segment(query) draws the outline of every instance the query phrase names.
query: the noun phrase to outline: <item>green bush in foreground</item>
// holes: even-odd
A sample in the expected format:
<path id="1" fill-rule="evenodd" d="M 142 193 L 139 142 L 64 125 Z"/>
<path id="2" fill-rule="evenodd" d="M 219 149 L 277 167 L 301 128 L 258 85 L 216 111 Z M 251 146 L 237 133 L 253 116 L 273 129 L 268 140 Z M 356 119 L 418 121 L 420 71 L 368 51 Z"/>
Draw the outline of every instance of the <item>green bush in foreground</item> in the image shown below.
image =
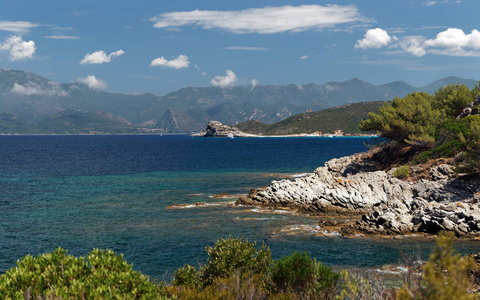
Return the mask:
<path id="1" fill-rule="evenodd" d="M 411 281 L 405 284 L 397 293 L 397 299 L 401 300 L 420 299 L 445 300 L 455 299 L 457 300 L 480 299 L 480 295 L 468 292 L 468 290 L 471 286 L 471 281 L 469 277 L 469 271 L 476 269 L 472 256 L 462 256 L 453 250 L 454 237 L 454 233 L 444 233 L 439 235 L 436 248 L 423 268 L 423 275 L 416 280 Z"/>
<path id="2" fill-rule="evenodd" d="M 28 255 L 18 262 L 16 267 L 9 270 L 4 274 L 0 276 L 0 299 L 7 299 L 90 299 L 159 299 L 158 286 L 150 281 L 148 277 L 132 270 L 132 266 L 123 259 L 123 255 L 118 255 L 111 250 L 93 250 L 88 256 L 87 261 L 82 257 L 67 256 L 67 251 L 58 247 L 54 252 L 44 254 L 34 257 Z"/>
<path id="3" fill-rule="evenodd" d="M 295 252 L 290 255 L 283 257 L 274 263 L 271 269 L 271 279 L 275 291 L 280 292 L 291 293 L 309 298 L 333 299 L 336 294 L 336 285 L 340 275 L 332 271 L 331 268 L 311 259 L 307 252 Z"/>
<path id="4" fill-rule="evenodd" d="M 110 250 L 93 250 L 87 258 L 68 255 L 66 250 L 59 248 L 52 252 L 33 257 L 29 255 L 17 262 L 17 266 L 0 275 L 0 299 L 192 299 L 284 299 L 413 299 L 441 300 L 446 299 L 480 299 L 479 295 L 468 291 L 472 282 L 469 273 L 478 281 L 478 274 L 470 272 L 476 270 L 472 257 L 462 256 L 456 253 L 453 248 L 454 235 L 440 234 L 436 248 L 423 268 L 423 273 L 419 276 L 413 270 L 406 273 L 403 288 L 386 287 L 382 282 L 364 278 L 360 275 L 343 270 L 340 274 L 310 258 L 307 252 L 295 252 L 276 261 L 271 261 L 269 249 L 264 246 L 259 250 L 254 249 L 255 243 L 231 237 L 217 241 L 214 247 L 207 247 L 207 252 L 214 255 L 208 259 L 208 264 L 199 270 L 187 265 L 177 270 L 171 286 L 159 285 L 137 272 L 119 255 Z M 221 274 L 208 281 L 201 278 L 205 269 L 209 270 L 208 274 Z M 229 260 L 238 267 L 233 268 L 228 265 Z M 241 252 L 237 256 L 233 255 L 237 249 Z"/>
<path id="5" fill-rule="evenodd" d="M 206 247 L 206 250 L 208 257 L 206 266 L 201 269 L 201 274 L 202 280 L 205 285 L 212 283 L 214 279 L 219 277 L 223 278 L 231 276 L 234 271 L 239 271 L 242 273 L 251 272 L 255 274 L 265 274 L 272 262 L 271 253 L 268 247 L 264 245 L 258 251 L 256 248 L 256 244 L 240 238 L 235 238 L 231 237 L 220 239 L 215 243 L 214 247 Z"/>

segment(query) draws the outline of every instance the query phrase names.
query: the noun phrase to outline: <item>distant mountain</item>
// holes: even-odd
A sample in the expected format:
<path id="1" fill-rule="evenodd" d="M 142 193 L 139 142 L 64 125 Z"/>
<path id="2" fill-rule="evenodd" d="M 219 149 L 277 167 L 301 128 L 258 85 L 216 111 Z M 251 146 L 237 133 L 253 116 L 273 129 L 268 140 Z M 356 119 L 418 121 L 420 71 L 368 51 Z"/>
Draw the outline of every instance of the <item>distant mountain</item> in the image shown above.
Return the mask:
<path id="1" fill-rule="evenodd" d="M 142 127 L 161 129 L 165 132 L 189 132 L 201 130 L 208 121 L 214 119 L 226 124 L 234 124 L 251 120 L 257 120 L 269 124 L 276 122 L 305 111 L 306 109 L 316 111 L 331 107 L 360 102 L 390 100 L 397 96 L 402 97 L 411 92 L 423 90 L 432 93 L 443 85 L 460 82 L 471 88 L 476 84 L 475 80 L 450 77 L 435 82 L 423 87 L 413 87 L 402 81 L 375 86 L 357 78 L 341 82 L 330 82 L 318 85 L 313 83 L 305 85 L 252 85 L 223 88 L 217 87 L 187 87 L 163 96 L 158 96 L 146 93 L 133 95 L 106 92 L 93 89 L 82 83 L 57 83 L 30 72 L 5 69 L 0 69 L 0 113 L 10 113 L 35 123 L 41 122 L 53 114 L 68 111 L 86 112 L 97 111 L 104 111 Z"/>
<path id="2" fill-rule="evenodd" d="M 132 133 L 137 132 L 137 128 L 128 121 L 109 113 L 97 111 L 84 112 L 71 110 L 67 110 L 54 114 L 35 124 L 37 130 L 43 133 L 66 134 L 93 133 L 113 133 Z"/>
<path id="3" fill-rule="evenodd" d="M 317 132 L 324 133 L 333 133 L 340 130 L 348 134 L 356 134 L 363 133 L 359 129 L 360 120 L 366 118 L 368 113 L 372 111 L 376 113 L 385 102 L 383 101 L 376 101 L 372 102 L 364 102 L 351 104 L 330 108 L 316 112 L 308 112 L 295 115 L 274 124 L 265 124 L 258 121 L 250 121 L 237 124 L 235 127 L 244 132 L 252 134 L 269 135 L 282 135 L 307 133 L 308 134 Z"/>

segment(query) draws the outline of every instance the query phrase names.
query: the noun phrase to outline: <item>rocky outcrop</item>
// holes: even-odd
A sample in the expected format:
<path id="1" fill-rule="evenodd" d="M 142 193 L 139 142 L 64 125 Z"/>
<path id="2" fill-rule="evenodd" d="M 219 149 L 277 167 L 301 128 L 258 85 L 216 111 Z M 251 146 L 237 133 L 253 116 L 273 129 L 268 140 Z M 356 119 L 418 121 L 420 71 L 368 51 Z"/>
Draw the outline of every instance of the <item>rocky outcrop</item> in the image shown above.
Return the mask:
<path id="1" fill-rule="evenodd" d="M 217 121 L 210 121 L 207 125 L 206 129 L 199 134 L 200 135 L 207 137 L 252 137 L 256 135 L 254 135 L 243 132 L 237 129 L 236 127 L 232 126 L 223 125 L 223 124 Z"/>
<path id="2" fill-rule="evenodd" d="M 478 108 L 480 105 L 480 93 L 475 99 L 475 101 L 468 104 L 466 108 L 457 116 L 457 120 L 465 117 L 469 115 L 472 115 L 479 114 L 479 110 Z"/>
<path id="3" fill-rule="evenodd" d="M 358 153 L 357 155 L 327 161 L 324 167 L 317 168 L 314 174 L 306 177 L 289 180 L 274 181 L 267 188 L 252 190 L 248 196 L 242 197 L 237 201 L 237 205 L 256 205 L 274 207 L 286 207 L 310 214 L 328 216 L 350 216 L 350 221 L 342 223 L 340 230 L 345 234 L 387 234 L 436 233 L 442 230 L 454 231 L 458 236 L 480 236 L 480 186 L 477 178 L 465 177 L 451 178 L 454 173 L 449 165 L 443 164 L 431 168 L 429 177 L 413 181 L 406 181 L 398 179 L 393 176 L 394 169 L 371 171 L 372 164 Z"/>

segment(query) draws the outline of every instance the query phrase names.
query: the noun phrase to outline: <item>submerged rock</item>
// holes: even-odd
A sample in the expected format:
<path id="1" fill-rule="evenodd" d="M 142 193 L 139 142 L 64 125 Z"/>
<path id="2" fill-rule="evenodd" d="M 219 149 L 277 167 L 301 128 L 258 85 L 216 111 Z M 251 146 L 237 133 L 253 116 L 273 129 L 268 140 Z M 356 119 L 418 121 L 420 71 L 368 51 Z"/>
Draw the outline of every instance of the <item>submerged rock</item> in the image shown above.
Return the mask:
<path id="1" fill-rule="evenodd" d="M 480 234 L 480 209 L 478 201 L 480 189 L 477 178 L 461 177 L 450 179 L 454 173 L 451 166 L 444 164 L 430 168 L 430 178 L 413 181 L 404 181 L 394 177 L 391 170 L 380 170 L 372 171 L 364 166 L 373 164 L 364 159 L 364 153 L 336 159 L 326 162 L 324 167 L 317 168 L 314 174 L 293 180 L 274 181 L 266 188 L 252 190 L 248 196 L 240 197 L 236 204 L 281 207 L 287 207 L 311 214 L 329 216 L 335 215 L 358 216 L 351 222 L 342 224 L 344 234 L 364 233 L 369 234 L 380 234 L 437 233 L 442 230 L 453 231 L 459 236 L 476 236 Z"/>

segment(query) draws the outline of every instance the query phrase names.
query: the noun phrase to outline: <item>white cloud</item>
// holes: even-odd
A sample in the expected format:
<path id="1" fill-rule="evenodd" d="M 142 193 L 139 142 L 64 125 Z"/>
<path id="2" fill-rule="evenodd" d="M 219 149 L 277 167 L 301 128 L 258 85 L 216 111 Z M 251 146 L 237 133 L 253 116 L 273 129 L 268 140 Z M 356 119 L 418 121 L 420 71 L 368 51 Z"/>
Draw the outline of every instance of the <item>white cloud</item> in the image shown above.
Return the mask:
<path id="1" fill-rule="evenodd" d="M 96 90 L 102 90 L 106 89 L 107 85 L 103 80 L 97 79 L 94 75 L 90 75 L 84 78 L 80 78 L 76 81 L 78 82 L 87 85 L 89 89 Z"/>
<path id="2" fill-rule="evenodd" d="M 421 5 L 426 6 L 431 6 L 439 4 L 456 4 L 463 3 L 459 0 L 445 0 L 439 1 L 432 0 L 428 1 L 423 1 L 421 4 Z"/>
<path id="3" fill-rule="evenodd" d="M 52 39 L 79 39 L 79 37 L 77 36 L 61 35 L 52 35 L 48 36 L 45 36 L 45 38 Z"/>
<path id="4" fill-rule="evenodd" d="M 399 39 L 394 36 L 390 38 L 384 30 L 380 29 L 374 34 L 373 29 L 368 31 L 363 40 L 358 41 L 354 48 L 360 48 L 364 49 L 371 48 L 379 48 L 388 45 L 392 40 L 397 42 L 391 46 L 400 48 L 407 53 L 420 57 L 429 54 L 445 55 L 450 56 L 480 57 L 480 30 L 474 29 L 471 33 L 467 34 L 461 29 L 455 28 L 450 28 L 439 33 L 433 39 L 428 39 L 423 36 L 406 36 Z"/>
<path id="5" fill-rule="evenodd" d="M 425 38 L 422 36 L 408 36 L 402 38 L 399 43 L 400 47 L 408 53 L 418 57 L 424 56 L 426 53 L 425 45 L 424 44 Z"/>
<path id="6" fill-rule="evenodd" d="M 40 26 L 41 25 L 33 23 L 26 21 L 8 21 L 0 20 L 0 30 L 2 31 L 6 31 L 18 33 L 25 33 L 29 31 L 31 27 L 32 28 Z"/>
<path id="7" fill-rule="evenodd" d="M 207 74 L 204 70 L 202 73 L 202 76 L 206 76 Z"/>
<path id="8" fill-rule="evenodd" d="M 358 11 L 354 5 L 328 5 L 324 6 L 318 5 L 301 5 L 299 6 L 289 6 L 273 7 L 255 8 L 237 11 L 221 11 L 203 10 L 185 11 L 164 13 L 157 17 L 151 18 L 156 28 L 177 28 L 181 26 L 192 25 L 201 27 L 205 29 L 220 29 L 239 34 L 250 33 L 270 34 L 286 32 L 297 32 L 309 30 L 317 30 L 344 24 L 365 21 L 365 19 Z"/>
<path id="9" fill-rule="evenodd" d="M 226 70 L 226 76 L 216 76 L 211 80 L 211 84 L 214 86 L 218 86 L 222 88 L 234 85 L 234 84 L 238 79 L 234 72 L 230 70 Z"/>
<path id="10" fill-rule="evenodd" d="M 66 96 L 69 94 L 61 88 L 60 84 L 53 82 L 48 82 L 48 87 L 43 87 L 37 83 L 33 82 L 27 82 L 26 84 L 22 85 L 15 83 L 11 90 L 11 92 L 16 94 L 29 96 L 34 95 L 40 95 L 52 97 L 55 96 Z"/>
<path id="11" fill-rule="evenodd" d="M 120 49 L 107 55 L 103 50 L 97 51 L 94 52 L 90 54 L 86 54 L 80 64 L 98 64 L 107 63 L 111 62 L 112 58 L 116 56 L 120 56 L 124 54 L 125 53 L 124 51 Z"/>
<path id="12" fill-rule="evenodd" d="M 392 38 L 393 37 L 390 37 L 386 31 L 380 28 L 374 28 L 376 29 L 371 29 L 367 31 L 362 40 L 358 40 L 356 46 L 355 44 L 355 48 L 360 48 L 364 50 L 370 48 L 380 48 L 384 46 L 386 46 L 391 42 Z"/>
<path id="13" fill-rule="evenodd" d="M 3 44 L 0 43 L 0 50 L 4 50 L 9 51 L 10 57 L 12 61 L 20 60 L 30 58 L 32 58 L 36 50 L 35 43 L 34 41 L 24 41 L 21 36 L 11 36 L 5 40 Z"/>
<path id="14" fill-rule="evenodd" d="M 159 58 L 154 59 L 151 63 L 150 66 L 158 66 L 166 68 L 171 68 L 175 69 L 188 68 L 190 64 L 190 62 L 188 56 L 180 54 L 177 58 L 170 60 L 165 59 L 163 56 Z"/>
<path id="15" fill-rule="evenodd" d="M 304 55 L 299 58 L 303 60 L 309 59 L 308 58 L 309 56 L 308 55 Z"/>
<path id="16" fill-rule="evenodd" d="M 223 49 L 229 50 L 233 50 L 250 51 L 262 51 L 269 50 L 268 48 L 260 47 L 256 47 L 238 46 L 232 46 L 228 47 L 224 47 Z"/>

